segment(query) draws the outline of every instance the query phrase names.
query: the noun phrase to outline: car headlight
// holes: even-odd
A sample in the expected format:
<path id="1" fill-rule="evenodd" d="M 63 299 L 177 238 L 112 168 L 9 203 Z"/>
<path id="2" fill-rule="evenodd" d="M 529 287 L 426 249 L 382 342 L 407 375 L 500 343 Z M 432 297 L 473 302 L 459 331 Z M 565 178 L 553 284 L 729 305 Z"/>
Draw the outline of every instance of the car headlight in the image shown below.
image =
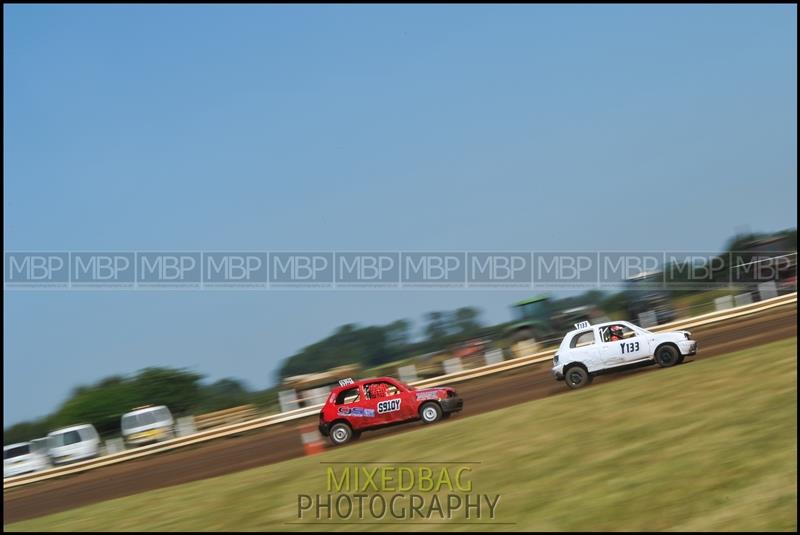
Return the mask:
<path id="1" fill-rule="evenodd" d="M 688 341 L 689 340 L 691 339 L 691 333 L 687 331 L 683 333 Z"/>
<path id="2" fill-rule="evenodd" d="M 559 356 L 556 354 L 555 356 L 554 354 L 553 363 L 554 365 L 558 365 L 559 360 Z"/>

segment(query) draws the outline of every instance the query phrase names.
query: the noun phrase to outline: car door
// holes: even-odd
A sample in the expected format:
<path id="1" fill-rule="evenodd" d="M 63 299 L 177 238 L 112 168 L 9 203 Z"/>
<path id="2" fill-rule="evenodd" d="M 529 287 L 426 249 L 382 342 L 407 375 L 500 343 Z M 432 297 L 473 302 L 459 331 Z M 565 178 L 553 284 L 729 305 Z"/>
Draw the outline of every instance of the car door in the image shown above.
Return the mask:
<path id="1" fill-rule="evenodd" d="M 336 417 L 341 417 L 347 420 L 355 430 L 363 429 L 374 424 L 374 411 L 369 409 L 370 405 L 368 400 L 365 399 L 362 387 L 353 385 L 353 386 L 339 392 L 335 400 L 336 412 Z"/>
<path id="2" fill-rule="evenodd" d="M 398 381 L 388 379 L 387 382 L 396 388 L 402 400 L 399 417 L 403 420 L 408 420 L 418 418 L 418 408 L 419 404 L 417 400 L 415 391 L 407 385 Z"/>
<path id="3" fill-rule="evenodd" d="M 599 348 L 600 354 L 603 361 L 612 366 L 624 365 L 630 363 L 641 360 L 649 356 L 649 344 L 647 339 L 636 331 L 622 323 L 610 324 L 599 328 L 599 337 L 601 341 Z M 623 336 L 621 340 L 612 340 L 611 331 L 612 326 L 621 328 Z"/>
<path id="4" fill-rule="evenodd" d="M 575 361 L 583 363 L 589 371 L 593 371 L 599 367 L 599 360 L 598 346 L 596 342 L 596 329 L 591 328 L 575 333 L 571 340 L 568 353 L 569 357 L 569 361 Z"/>
<path id="5" fill-rule="evenodd" d="M 398 422 L 406 419 L 404 415 L 408 405 L 404 401 L 401 390 L 394 385 L 385 381 L 376 381 L 364 385 L 365 394 L 367 398 L 365 406 L 374 411 L 375 421 L 379 425 Z"/>

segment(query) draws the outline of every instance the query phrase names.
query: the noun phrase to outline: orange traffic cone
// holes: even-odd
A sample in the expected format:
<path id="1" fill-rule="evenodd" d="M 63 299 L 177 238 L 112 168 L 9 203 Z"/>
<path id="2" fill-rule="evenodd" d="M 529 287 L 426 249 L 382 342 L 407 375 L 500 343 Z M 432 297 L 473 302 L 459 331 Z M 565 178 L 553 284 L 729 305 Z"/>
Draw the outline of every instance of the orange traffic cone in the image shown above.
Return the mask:
<path id="1" fill-rule="evenodd" d="M 301 433 L 301 437 L 304 447 L 305 455 L 312 455 L 324 451 L 324 443 L 321 435 L 315 425 L 304 425 L 299 428 Z"/>

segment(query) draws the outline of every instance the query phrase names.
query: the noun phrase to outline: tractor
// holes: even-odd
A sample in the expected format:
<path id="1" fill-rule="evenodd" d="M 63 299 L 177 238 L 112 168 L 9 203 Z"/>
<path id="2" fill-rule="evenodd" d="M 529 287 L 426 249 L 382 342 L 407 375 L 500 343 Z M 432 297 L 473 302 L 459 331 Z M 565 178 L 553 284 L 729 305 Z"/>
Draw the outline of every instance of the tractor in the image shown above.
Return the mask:
<path id="1" fill-rule="evenodd" d="M 572 308 L 561 311 L 547 295 L 541 295 L 512 304 L 513 322 L 504 330 L 503 337 L 505 345 L 512 354 L 527 354 L 537 351 L 545 345 L 552 345 L 558 342 L 565 333 L 572 329 L 575 323 L 582 321 L 597 321 L 600 312 L 594 307 L 587 305 Z"/>

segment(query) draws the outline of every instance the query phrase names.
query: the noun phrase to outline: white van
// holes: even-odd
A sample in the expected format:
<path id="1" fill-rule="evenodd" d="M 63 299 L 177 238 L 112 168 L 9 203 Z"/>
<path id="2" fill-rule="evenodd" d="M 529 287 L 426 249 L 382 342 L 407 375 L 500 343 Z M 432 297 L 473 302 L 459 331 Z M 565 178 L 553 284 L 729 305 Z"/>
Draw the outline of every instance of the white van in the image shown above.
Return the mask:
<path id="1" fill-rule="evenodd" d="M 57 430 L 48 434 L 48 440 L 49 454 L 53 463 L 58 464 L 93 458 L 99 456 L 100 439 L 98 433 L 91 424 L 83 424 Z"/>
<path id="2" fill-rule="evenodd" d="M 42 470 L 50 467 L 50 463 L 45 451 L 35 447 L 32 443 L 26 442 L 4 446 L 4 478 Z"/>
<path id="3" fill-rule="evenodd" d="M 175 437 L 173 418 L 167 406 L 149 406 L 135 409 L 123 415 L 121 419 L 121 432 L 126 445 L 136 446 L 170 439 Z"/>

